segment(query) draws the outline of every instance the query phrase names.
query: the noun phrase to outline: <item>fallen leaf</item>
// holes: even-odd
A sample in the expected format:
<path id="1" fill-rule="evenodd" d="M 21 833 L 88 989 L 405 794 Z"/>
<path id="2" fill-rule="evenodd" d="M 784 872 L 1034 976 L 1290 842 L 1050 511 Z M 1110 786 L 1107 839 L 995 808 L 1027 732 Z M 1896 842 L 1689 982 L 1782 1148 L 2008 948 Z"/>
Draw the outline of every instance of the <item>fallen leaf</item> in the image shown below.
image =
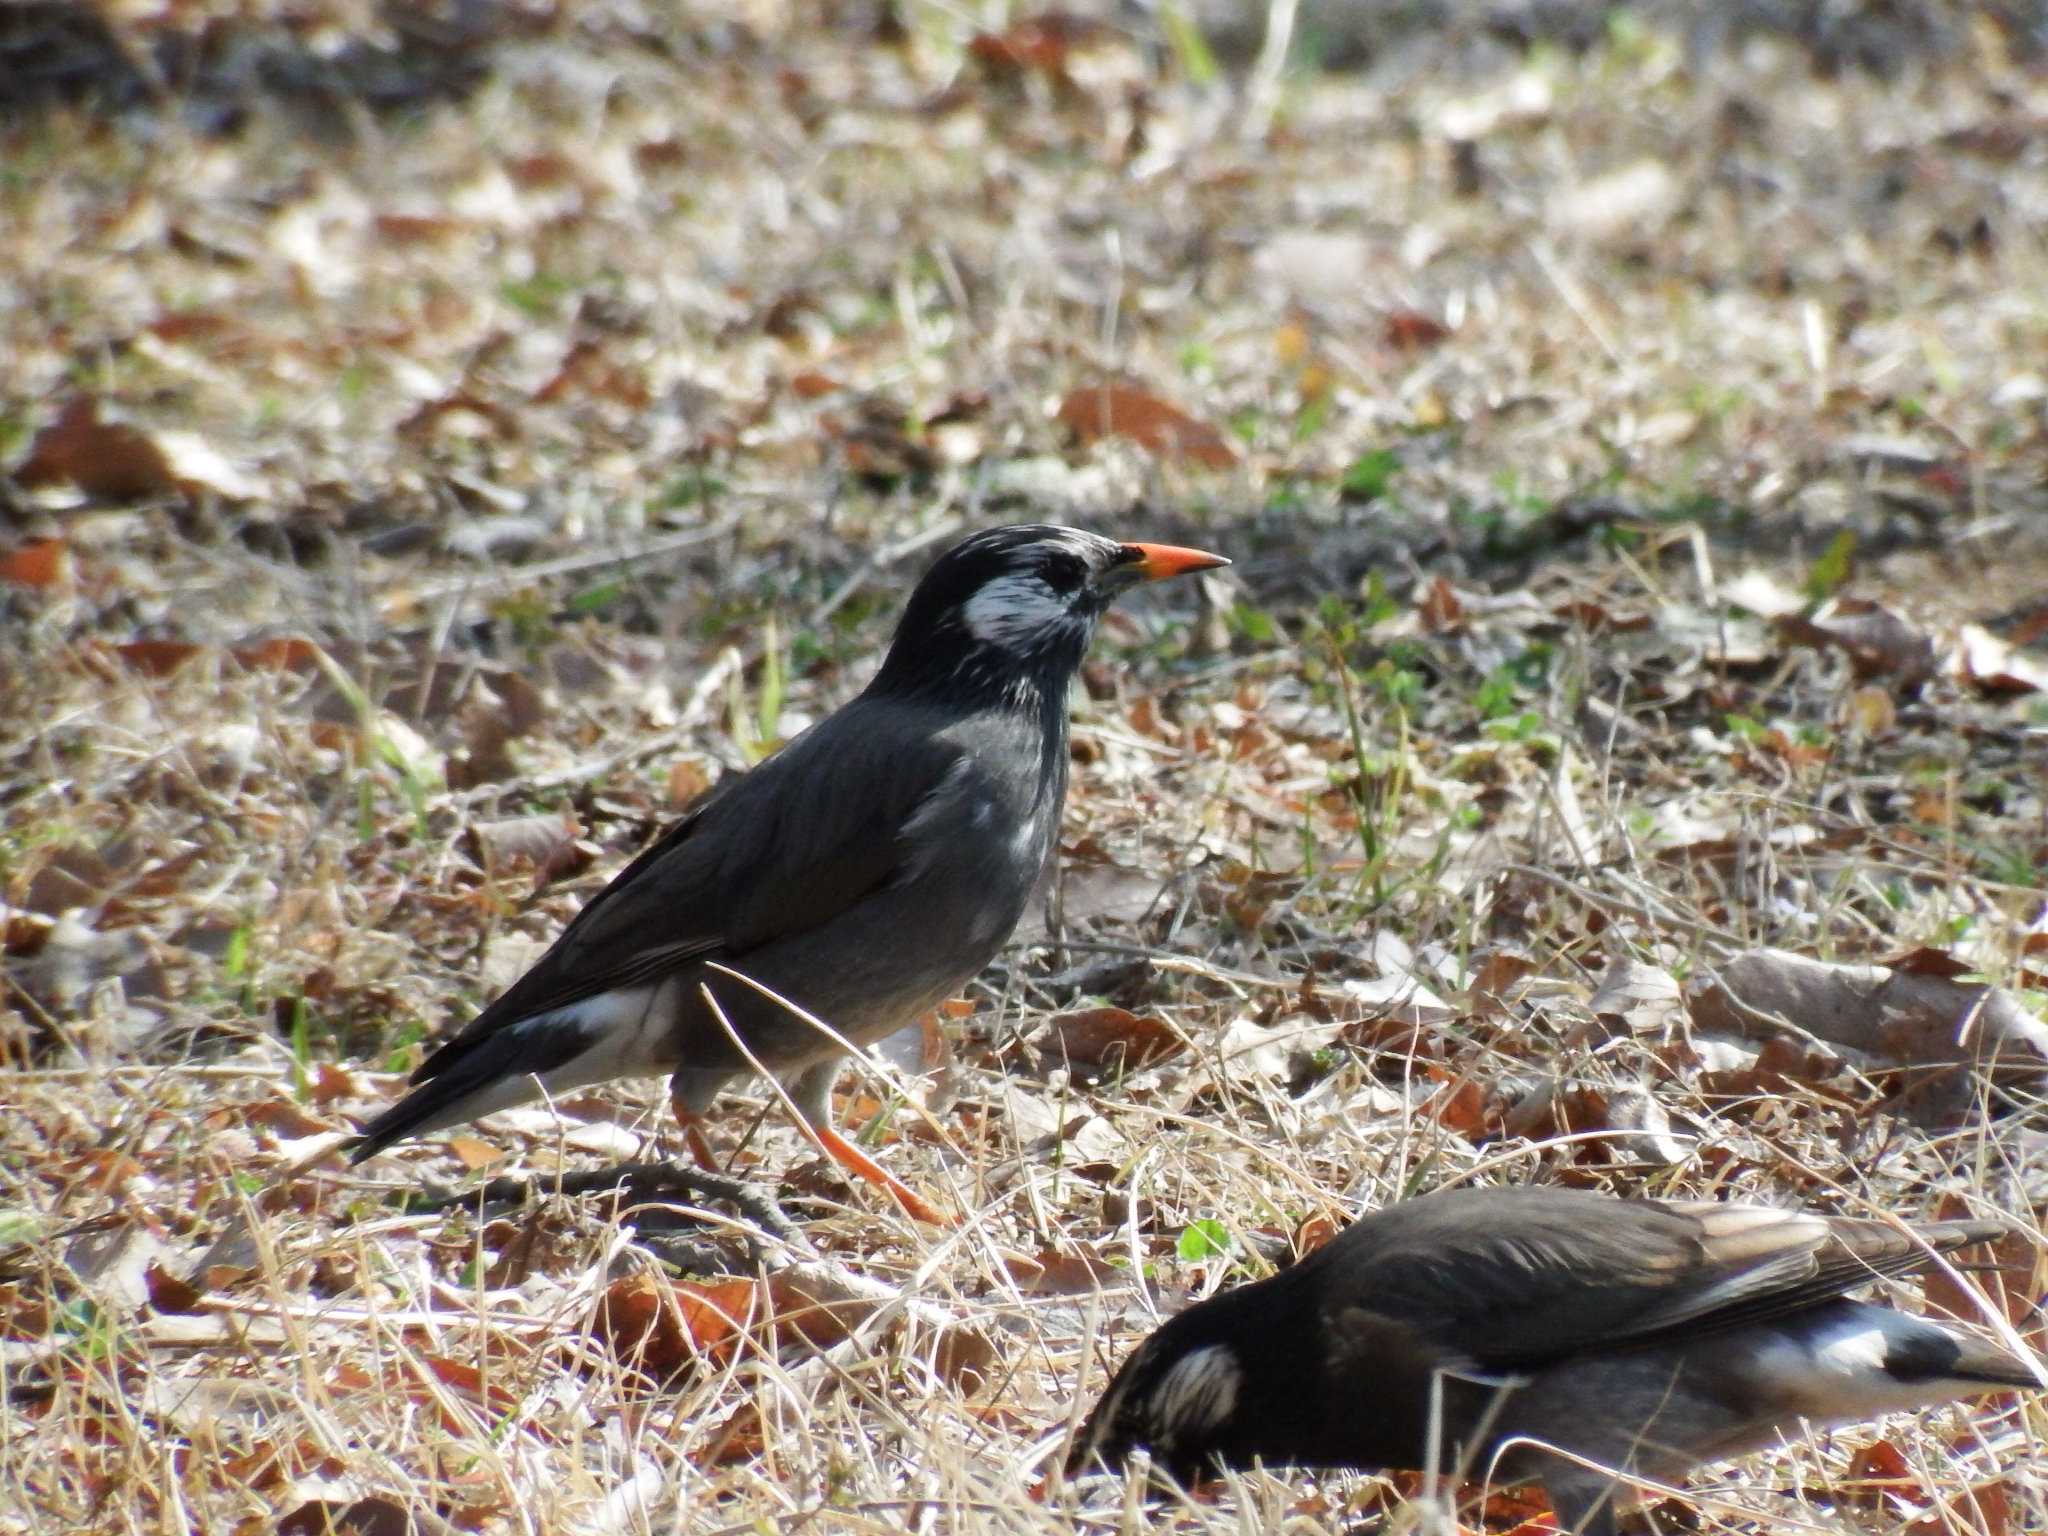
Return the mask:
<path id="1" fill-rule="evenodd" d="M 1779 1020 L 1820 1041 L 1872 1053 L 1902 1066 L 1929 1069 L 1927 1098 L 1911 1106 L 1916 1116 L 1941 1120 L 1956 1114 L 1970 1077 L 1940 1070 L 1962 1063 L 1996 1066 L 2001 1074 L 2036 1079 L 2048 1068 L 2048 1028 L 2006 989 L 1878 965 L 1834 964 L 1779 950 L 1752 950 L 1729 959 L 1695 982 L 1686 998 L 1693 1024 L 1699 1030 L 1765 1039 L 1781 1032 Z"/>
<path id="2" fill-rule="evenodd" d="M 446 1144 L 447 1150 L 455 1156 L 469 1172 L 477 1171 L 501 1161 L 507 1155 L 504 1150 L 476 1137 L 458 1134 L 450 1138 Z"/>
<path id="3" fill-rule="evenodd" d="M 28 456 L 12 475 L 24 487 L 33 488 L 70 483 L 90 495 L 114 501 L 140 500 L 173 490 L 176 478 L 164 453 L 146 432 L 122 422 L 101 419 L 99 399 L 81 394 L 68 401 L 55 421 L 37 434 Z"/>
<path id="4" fill-rule="evenodd" d="M 1006 1253 L 1002 1259 L 1005 1269 L 1022 1292 L 1037 1295 L 1087 1295 L 1100 1290 L 1105 1283 L 1119 1279 L 1124 1272 L 1102 1254 L 1086 1248 L 1046 1249 L 1033 1256 Z"/>
<path id="5" fill-rule="evenodd" d="M 67 546 L 62 538 L 43 538 L 29 541 L 0 553 L 0 580 L 16 585 L 38 588 L 56 585 L 62 577 L 67 563 Z"/>
<path id="6" fill-rule="evenodd" d="M 113 651 L 128 669 L 150 677 L 169 677 L 202 653 L 206 648 L 196 643 L 161 639 L 145 639 L 116 645 Z"/>
<path id="7" fill-rule="evenodd" d="M 1220 433 L 1169 403 L 1133 385 L 1111 383 L 1073 391 L 1061 402 L 1057 418 L 1085 445 L 1110 437 L 1125 438 L 1161 457 L 1185 457 L 1211 469 L 1226 470 L 1237 465 L 1237 455 Z"/>
<path id="8" fill-rule="evenodd" d="M 1962 679 L 1987 692 L 1997 694 L 2017 694 L 2048 691 L 2048 664 L 1975 624 L 1965 624 L 1957 633 L 1955 651 L 1956 670 Z"/>
<path id="9" fill-rule="evenodd" d="M 1383 337 L 1387 344 L 1402 351 L 1413 351 L 1436 345 L 1450 336 L 1450 329 L 1434 317 L 1413 309 L 1397 309 L 1384 316 Z"/>
<path id="10" fill-rule="evenodd" d="M 1966 1487 L 1947 1502 L 1945 1508 L 1906 1527 L 1906 1536 L 1950 1536 L 1956 1532 L 1969 1532 L 1976 1536 L 2012 1536 L 2014 1529 L 2012 1488 L 2003 1479 Z"/>
<path id="11" fill-rule="evenodd" d="M 1059 1015 L 1051 1022 L 1051 1046 L 1069 1062 L 1090 1066 L 1113 1065 L 1127 1071 L 1180 1050 L 1184 1042 L 1171 1026 L 1156 1016 L 1135 1014 L 1117 1007 L 1101 1007 Z"/>
<path id="12" fill-rule="evenodd" d="M 387 1498 L 367 1497 L 348 1502 L 325 1499 L 307 1500 L 282 1517 L 275 1529 L 275 1536 L 412 1536 L 414 1525 L 403 1506 Z"/>
<path id="13" fill-rule="evenodd" d="M 1924 680 L 1935 672 L 1939 653 L 1932 633 L 1892 610 L 1867 600 L 1844 598 L 1830 601 L 1810 618 L 1787 614 L 1776 621 L 1779 632 L 1791 640 L 1821 648 L 1834 647 L 1845 651 L 1858 678 L 1888 676 L 1904 687 Z"/>
<path id="14" fill-rule="evenodd" d="M 528 815 L 471 822 L 465 833 L 469 851 L 483 869 L 493 874 L 521 866 L 540 869 L 564 847 L 575 839 L 582 829 L 572 814 L 546 812 Z"/>
<path id="15" fill-rule="evenodd" d="M 641 1270 L 612 1282 L 600 1299 L 590 1332 L 614 1358 L 656 1377 L 668 1377 L 700 1358 L 728 1358 L 759 1303 L 760 1289 L 755 1281 L 739 1280 L 708 1286 L 671 1282 L 654 1272 Z"/>
<path id="16" fill-rule="evenodd" d="M 145 1269 L 144 1276 L 149 1304 L 152 1310 L 160 1314 L 194 1315 L 202 1311 L 200 1304 L 202 1293 L 188 1281 L 173 1275 L 153 1260 Z"/>

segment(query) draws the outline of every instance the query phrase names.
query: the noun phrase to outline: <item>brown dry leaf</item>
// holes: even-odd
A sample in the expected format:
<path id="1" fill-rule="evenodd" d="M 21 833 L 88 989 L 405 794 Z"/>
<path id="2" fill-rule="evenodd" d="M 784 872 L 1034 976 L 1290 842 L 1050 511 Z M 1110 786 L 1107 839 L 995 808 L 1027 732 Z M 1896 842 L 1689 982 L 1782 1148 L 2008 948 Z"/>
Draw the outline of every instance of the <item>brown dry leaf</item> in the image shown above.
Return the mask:
<path id="1" fill-rule="evenodd" d="M 962 1325 L 947 1327 L 935 1342 L 933 1354 L 933 1369 L 938 1378 L 967 1397 L 975 1396 L 987 1387 L 993 1374 L 992 1368 L 1002 1359 L 1002 1351 L 992 1337 L 981 1329 Z"/>
<path id="2" fill-rule="evenodd" d="M 968 53 L 991 77 L 1000 78 L 1033 72 L 1066 84 L 1068 56 L 1074 49 L 1091 44 L 1107 33 L 1103 24 L 1095 19 L 1051 10 L 1043 14 L 1018 21 L 1003 33 L 978 33 L 968 43 Z"/>
<path id="3" fill-rule="evenodd" d="M 1184 1043 L 1178 1033 L 1162 1019 L 1152 1015 L 1138 1015 L 1121 1008 L 1107 1006 L 1059 1015 L 1051 1022 L 1051 1045 L 1070 1062 L 1090 1066 L 1115 1065 L 1126 1071 L 1179 1051 Z"/>
<path id="4" fill-rule="evenodd" d="M 307 1094 L 313 1103 L 324 1107 L 338 1100 L 355 1098 L 361 1094 L 362 1087 L 355 1075 L 338 1063 L 322 1061 L 317 1066 L 314 1080 Z M 311 997 L 315 990 L 309 982 L 305 988 L 306 994 Z"/>
<path id="5" fill-rule="evenodd" d="M 201 1291 L 188 1281 L 173 1275 L 153 1260 L 144 1271 L 149 1307 L 158 1314 L 194 1315 L 201 1312 Z"/>
<path id="6" fill-rule="evenodd" d="M 1451 336 L 1450 328 L 1434 317 L 1417 310 L 1403 308 L 1391 311 L 1384 318 L 1382 335 L 1388 345 L 1402 351 L 1415 351 L 1436 345 Z"/>
<path id="7" fill-rule="evenodd" d="M 68 483 L 91 495 L 114 501 L 138 500 L 167 493 L 177 487 L 170 461 L 149 434 L 123 422 L 101 419 L 99 398 L 80 394 L 65 404 L 57 419 L 37 434 L 28 456 L 13 474 L 16 481 L 27 489 Z"/>
<path id="8" fill-rule="evenodd" d="M 275 1536 L 417 1536 L 415 1524 L 403 1506 L 387 1498 L 373 1496 L 346 1502 L 328 1499 L 308 1499 L 282 1517 L 275 1528 Z"/>
<path id="9" fill-rule="evenodd" d="M 1433 580 L 1418 606 L 1418 614 L 1425 630 L 1434 633 L 1450 630 L 1461 624 L 1465 616 L 1464 605 L 1456 591 L 1447 580 L 1439 577 Z"/>
<path id="10" fill-rule="evenodd" d="M 837 392 L 844 387 L 840 382 L 828 375 L 814 370 L 803 370 L 792 375 L 787 382 L 791 392 L 801 399 L 808 400 L 818 399 Z"/>
<path id="11" fill-rule="evenodd" d="M 1422 1108 L 1423 1113 L 1450 1131 L 1469 1137 L 1478 1135 L 1487 1130 L 1492 1117 L 1488 1114 L 1488 1097 L 1475 1081 L 1469 1078 L 1460 1078 L 1443 1086 Z"/>
<path id="12" fill-rule="evenodd" d="M 1343 1230 L 1344 1224 L 1335 1217 L 1325 1213 L 1319 1213 L 1304 1220 L 1297 1228 L 1290 1242 L 1297 1260 L 1304 1257 L 1329 1243 Z"/>
<path id="13" fill-rule="evenodd" d="M 2008 1481 L 1998 1479 L 1966 1487 L 1949 1500 L 1945 1508 L 1906 1527 L 1906 1536 L 1950 1536 L 1956 1532 L 1969 1532 L 1976 1536 L 2014 1536 L 2013 1492 Z"/>
<path id="14" fill-rule="evenodd" d="M 1851 1481 L 1902 1485 L 1892 1491 L 1920 1492 L 1920 1486 L 1903 1451 L 1891 1440 L 1878 1440 L 1858 1449 L 1850 1459 L 1847 1475 Z"/>
<path id="15" fill-rule="evenodd" d="M 1217 430 L 1199 421 L 1169 403 L 1131 384 L 1110 383 L 1077 390 L 1064 397 L 1056 417 L 1085 445 L 1111 436 L 1126 439 L 1161 457 L 1185 457 L 1210 469 L 1227 470 L 1238 464 L 1237 454 Z"/>
<path id="16" fill-rule="evenodd" d="M 652 397 L 644 375 L 637 369 L 610 361 L 605 355 L 602 343 L 592 338 L 584 338 L 573 345 L 554 376 L 534 394 L 534 402 L 540 404 L 556 403 L 573 392 L 604 399 L 638 410 L 646 408 Z"/>
<path id="17" fill-rule="evenodd" d="M 67 542 L 59 537 L 30 540 L 0 553 L 0 581 L 22 586 L 41 588 L 55 585 L 62 579 L 68 563 Z"/>
<path id="18" fill-rule="evenodd" d="M 307 671 L 320 665 L 323 653 L 317 642 L 303 636 L 274 636 L 259 642 L 237 646 L 232 652 L 234 659 L 243 667 L 256 671 Z"/>
<path id="19" fill-rule="evenodd" d="M 2048 661 L 2043 661 L 1976 624 L 1964 624 L 1958 632 L 1954 652 L 1955 671 L 1960 678 L 1983 691 L 1996 694 L 2018 694 L 2048 691 Z"/>
<path id="20" fill-rule="evenodd" d="M 1843 598 L 1830 601 L 1809 619 L 1790 614 L 1776 621 L 1780 633 L 1790 640 L 1823 648 L 1832 647 L 1846 651 L 1859 678 L 1890 677 L 1900 686 L 1910 686 L 1932 676 L 1938 663 L 1937 646 L 1931 632 L 1889 608 L 1864 599 Z"/>
<path id="21" fill-rule="evenodd" d="M 737 1280 L 710 1286 L 674 1283 L 650 1271 L 640 1271 L 614 1281 L 601 1297 L 590 1333 L 618 1360 L 660 1378 L 671 1375 L 701 1357 L 728 1358 L 753 1315 L 760 1296 L 760 1287 L 752 1280 Z"/>
<path id="22" fill-rule="evenodd" d="M 242 1115 L 246 1123 L 275 1131 L 289 1138 L 297 1138 L 334 1132 L 336 1128 L 331 1122 L 314 1115 L 290 1098 L 273 1097 L 247 1106 Z"/>
<path id="23" fill-rule="evenodd" d="M 1834 964 L 1779 950 L 1752 950 L 1723 963 L 1693 988 L 1689 1004 L 1695 1026 L 1743 1035 L 1769 1035 L 1773 1019 L 1782 1018 L 1822 1040 L 1884 1055 L 1904 1063 L 1962 1060 L 1990 1052 L 2038 1063 L 2048 1061 L 2048 1029 L 2003 989 L 1877 965 Z"/>
<path id="24" fill-rule="evenodd" d="M 503 1160 L 507 1154 L 505 1150 L 473 1136 L 459 1134 L 449 1138 L 445 1146 L 468 1171 L 475 1172 Z"/>
<path id="25" fill-rule="evenodd" d="M 1003 1254 L 1003 1265 L 1021 1291 L 1027 1294 L 1048 1295 L 1086 1295 L 1100 1290 L 1105 1283 L 1119 1278 L 1124 1272 L 1101 1253 L 1085 1247 L 1074 1247 L 1063 1250 L 1044 1248 L 1035 1256 L 1020 1254 Z"/>
<path id="26" fill-rule="evenodd" d="M 1973 968 L 1948 951 L 1928 946 L 1922 946 L 1897 956 L 1886 958 L 1881 963 L 1896 971 L 1908 974 L 1949 979 L 1969 973 Z"/>
<path id="27" fill-rule="evenodd" d="M 1495 946 L 1485 952 L 1473 971 L 1473 978 L 1469 991 L 1472 997 L 1501 1002 L 1509 1001 L 1518 989 L 1518 984 L 1542 970 L 1540 962 L 1525 950 L 1506 946 Z"/>
<path id="28" fill-rule="evenodd" d="M 494 874 L 517 867 L 543 868 L 583 831 L 573 814 L 546 812 L 507 818 L 474 821 L 464 834 L 472 856 L 485 871 Z"/>
<path id="29" fill-rule="evenodd" d="M 128 669 L 149 677 L 161 678 L 171 676 L 207 649 L 197 643 L 160 639 L 146 639 L 113 646 L 114 653 Z"/>

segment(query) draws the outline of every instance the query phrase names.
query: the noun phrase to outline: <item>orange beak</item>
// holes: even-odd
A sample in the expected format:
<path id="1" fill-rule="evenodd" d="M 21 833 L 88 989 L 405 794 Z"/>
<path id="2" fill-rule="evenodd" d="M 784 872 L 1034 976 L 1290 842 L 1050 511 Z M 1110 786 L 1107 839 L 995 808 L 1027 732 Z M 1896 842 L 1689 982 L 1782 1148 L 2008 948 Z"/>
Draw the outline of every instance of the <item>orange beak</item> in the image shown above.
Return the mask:
<path id="1" fill-rule="evenodd" d="M 1148 543 L 1128 543 L 1122 546 L 1143 580 L 1158 580 L 1229 565 L 1230 561 L 1224 557 L 1192 548 Z"/>

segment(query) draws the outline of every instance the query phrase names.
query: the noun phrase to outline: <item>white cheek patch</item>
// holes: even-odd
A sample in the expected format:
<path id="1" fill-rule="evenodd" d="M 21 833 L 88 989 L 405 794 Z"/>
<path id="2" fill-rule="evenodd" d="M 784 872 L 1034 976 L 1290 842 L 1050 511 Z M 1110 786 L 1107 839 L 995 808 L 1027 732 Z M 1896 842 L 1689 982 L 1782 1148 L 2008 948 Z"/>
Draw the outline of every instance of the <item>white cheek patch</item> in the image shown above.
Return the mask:
<path id="1" fill-rule="evenodd" d="M 1244 1372 L 1228 1345 L 1216 1344 L 1194 1350 L 1174 1363 L 1160 1379 L 1149 1397 L 1150 1417 L 1161 1439 L 1169 1442 L 1181 1435 L 1202 1433 L 1223 1423 L 1234 1412 Z"/>
<path id="2" fill-rule="evenodd" d="M 1051 630 L 1072 620 L 1068 605 L 1038 576 L 1008 574 L 986 583 L 967 600 L 962 611 L 968 630 L 977 641 L 1011 650 L 1027 649 Z"/>

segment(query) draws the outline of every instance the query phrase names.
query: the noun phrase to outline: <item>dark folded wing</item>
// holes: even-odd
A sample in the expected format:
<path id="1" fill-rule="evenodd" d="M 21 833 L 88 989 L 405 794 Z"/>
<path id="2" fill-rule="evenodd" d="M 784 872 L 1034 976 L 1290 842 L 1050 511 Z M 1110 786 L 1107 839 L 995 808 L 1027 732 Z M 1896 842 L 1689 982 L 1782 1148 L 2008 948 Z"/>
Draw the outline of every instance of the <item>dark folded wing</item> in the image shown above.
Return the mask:
<path id="1" fill-rule="evenodd" d="M 1484 1369 L 1524 1370 L 1595 1347 L 1610 1349 L 1770 1320 L 1820 1304 L 1881 1276 L 1905 1273 L 1928 1263 L 1928 1244 L 1942 1251 L 1984 1239 L 1993 1229 L 1963 1222 L 1929 1228 L 1924 1244 L 1886 1225 L 1753 1206 L 1617 1200 L 1573 1191 L 1497 1190 L 1405 1202 L 1360 1222 L 1354 1257 L 1338 1263 L 1335 1242 L 1306 1262 L 1325 1262 L 1323 1310 L 1335 1320 L 1352 1311 L 1405 1325 L 1440 1347 Z"/>
<path id="2" fill-rule="evenodd" d="M 611 990 L 650 983 L 701 958 L 741 959 L 755 946 L 824 924 L 898 876 L 908 857 L 902 833 L 931 797 L 943 792 L 963 760 L 958 747 L 933 735 L 922 718 L 896 704 L 857 699 L 723 790 L 641 853 L 586 905 L 535 965 L 422 1065 L 414 1080 L 428 1080 L 483 1038 L 517 1022 Z"/>

